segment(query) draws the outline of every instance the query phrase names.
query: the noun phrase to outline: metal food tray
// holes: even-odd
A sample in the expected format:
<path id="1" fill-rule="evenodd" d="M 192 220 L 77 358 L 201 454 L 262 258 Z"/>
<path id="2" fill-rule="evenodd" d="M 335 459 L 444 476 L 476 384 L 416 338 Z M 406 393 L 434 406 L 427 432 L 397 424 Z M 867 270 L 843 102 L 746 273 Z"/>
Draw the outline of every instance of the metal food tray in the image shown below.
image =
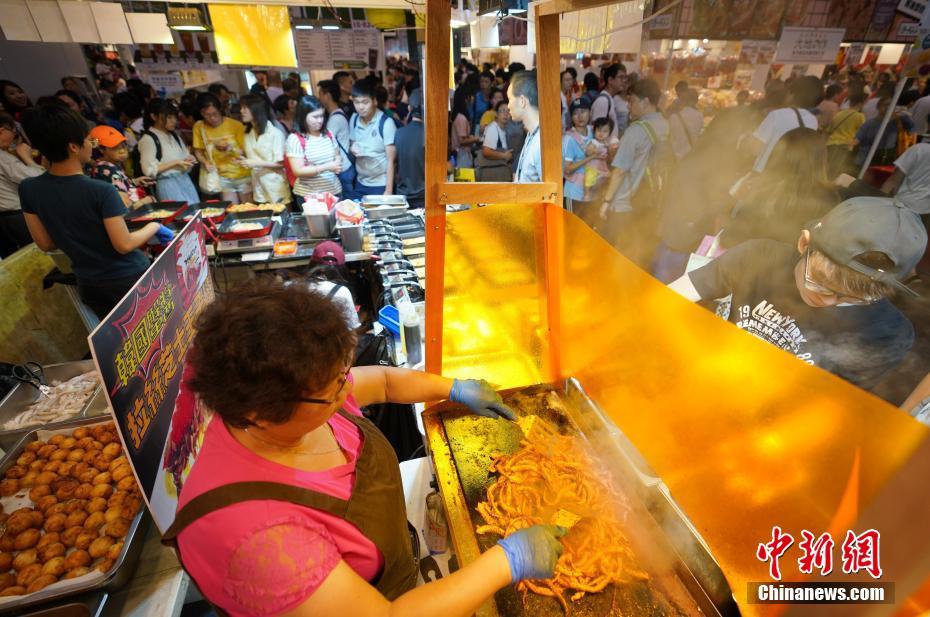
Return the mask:
<path id="1" fill-rule="evenodd" d="M 9 431 L 0 430 L 0 448 L 6 450 L 16 445 L 25 434 L 41 428 L 53 428 L 78 418 L 100 415 L 107 412 L 108 407 L 99 385 L 94 391 L 78 414 L 65 420 L 44 425 L 37 425 Z M 39 391 L 29 384 L 19 382 L 0 402 L 0 426 L 24 411 L 41 397 Z M 46 379 L 49 384 L 55 381 L 64 381 L 85 373 L 96 370 L 93 360 L 79 361 L 48 365 L 43 367 Z"/>
<path id="2" fill-rule="evenodd" d="M 124 546 L 113 567 L 102 579 L 88 582 L 69 589 L 56 590 L 52 593 L 48 593 L 44 590 L 23 596 L 18 601 L 4 602 L 2 610 L 4 614 L 30 607 L 36 606 L 97 590 L 116 591 L 126 584 L 130 578 L 143 547 L 150 520 L 144 502 L 134 518 L 124 539 Z M 105 422 L 98 418 L 83 418 L 55 424 L 54 428 L 49 426 L 34 429 L 24 436 L 19 442 L 0 462 L 0 479 L 4 475 L 31 442 L 38 440 L 38 432 L 48 430 L 75 429 L 82 426 L 90 426 Z"/>
<path id="3" fill-rule="evenodd" d="M 631 615 L 644 616 L 673 615 L 735 617 L 740 614 L 722 572 L 690 522 L 670 497 L 663 484 L 617 427 L 589 399 L 575 379 L 560 385 L 543 384 L 501 392 L 504 399 L 519 415 L 535 414 L 550 422 L 560 433 L 578 435 L 603 465 L 630 507 L 624 523 L 639 568 L 650 574 L 648 581 L 609 585 L 602 593 L 584 595 L 578 602 L 569 602 L 572 616 Z M 493 454 L 516 452 L 524 435 L 515 423 L 485 419 L 469 413 L 464 407 L 447 401 L 425 411 L 423 417 L 427 440 L 452 539 L 460 563 L 465 566 L 497 543 L 497 535 L 476 535 L 475 528 L 485 522 L 475 509 L 497 477 L 488 470 Z M 542 616 L 564 614 L 556 599 L 529 593 L 525 602 L 512 584 L 499 591 L 476 614 L 487 617 Z M 558 405 L 551 404 L 551 396 L 557 397 Z"/>
<path id="4" fill-rule="evenodd" d="M 140 227 L 152 222 L 161 222 L 168 219 L 174 220 L 181 210 L 187 207 L 185 202 L 177 201 L 161 201 L 148 204 L 124 214 L 124 218 L 130 227 Z M 167 216 L 154 218 L 149 215 L 154 212 L 160 210 L 169 210 L 173 213 Z"/>

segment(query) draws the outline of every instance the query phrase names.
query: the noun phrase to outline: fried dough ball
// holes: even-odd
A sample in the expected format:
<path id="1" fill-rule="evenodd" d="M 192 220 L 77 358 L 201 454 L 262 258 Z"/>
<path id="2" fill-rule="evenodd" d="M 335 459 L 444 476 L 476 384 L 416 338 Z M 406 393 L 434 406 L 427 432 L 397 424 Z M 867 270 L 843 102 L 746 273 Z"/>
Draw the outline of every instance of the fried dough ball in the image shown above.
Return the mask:
<path id="1" fill-rule="evenodd" d="M 71 461 L 66 461 L 61 463 L 58 469 L 57 473 L 64 477 L 70 477 L 73 469 L 78 463 Z"/>
<path id="2" fill-rule="evenodd" d="M 141 498 L 136 497 L 132 497 L 126 501 L 121 508 L 121 517 L 130 520 L 134 518 L 142 504 Z"/>
<path id="3" fill-rule="evenodd" d="M 6 532 L 11 535 L 14 536 L 30 528 L 37 526 L 35 517 L 32 514 L 36 512 L 30 508 L 22 508 L 11 513 L 10 517 L 7 521 L 6 526 Z M 43 515 L 39 514 L 40 519 Z"/>
<path id="4" fill-rule="evenodd" d="M 62 513 L 52 515 L 47 518 L 44 525 L 44 529 L 49 532 L 60 532 L 66 528 L 66 523 L 68 516 Z"/>
<path id="5" fill-rule="evenodd" d="M 75 491 L 74 493 L 74 497 L 80 499 L 85 499 L 90 498 L 92 493 L 93 485 L 86 483 L 81 483 Z"/>
<path id="6" fill-rule="evenodd" d="M 6 531 L 0 538 L 0 551 L 5 552 L 12 552 L 14 549 L 14 541 L 15 536 Z"/>
<path id="7" fill-rule="evenodd" d="M 78 535 L 84 532 L 83 526 L 79 527 L 72 527 L 67 529 L 63 532 L 60 535 L 61 542 L 68 548 L 73 548 Z"/>
<path id="8" fill-rule="evenodd" d="M 118 558 L 122 551 L 124 544 L 122 540 L 113 543 L 108 550 L 106 558 L 114 561 Z"/>
<path id="9" fill-rule="evenodd" d="M 63 543 L 59 542 L 55 542 L 55 543 L 47 545 L 41 548 L 37 549 L 37 553 L 39 560 L 45 563 L 55 558 L 62 557 L 64 556 L 67 550 Z"/>
<path id="10" fill-rule="evenodd" d="M 103 454 L 112 457 L 116 457 L 120 455 L 121 449 L 121 445 L 118 443 L 110 443 L 105 445 L 103 449 Z"/>
<path id="11" fill-rule="evenodd" d="M 93 479 L 97 474 L 98 472 L 95 468 L 88 466 L 88 469 L 79 474 L 77 478 L 81 483 L 91 483 Z"/>
<path id="12" fill-rule="evenodd" d="M 88 530 L 86 529 L 78 535 L 75 541 L 75 549 L 87 550 L 94 541 L 99 537 L 97 532 L 94 530 Z"/>
<path id="13" fill-rule="evenodd" d="M 113 495 L 108 498 L 108 507 L 121 506 L 130 496 L 129 491 L 116 491 Z"/>
<path id="14" fill-rule="evenodd" d="M 109 463 L 109 469 L 112 473 L 117 467 L 124 465 L 128 465 L 129 463 L 127 458 L 125 455 L 121 455 L 116 458 Z"/>
<path id="15" fill-rule="evenodd" d="M 112 485 L 108 484 L 98 484 L 93 486 L 91 493 L 91 497 L 98 497 L 107 498 L 113 494 L 114 490 Z"/>
<path id="16" fill-rule="evenodd" d="M 90 513 L 106 511 L 107 507 L 106 499 L 102 497 L 95 497 L 90 499 L 86 507 L 86 511 Z"/>
<path id="17" fill-rule="evenodd" d="M 79 550 L 74 551 L 65 557 L 65 565 L 69 571 L 73 569 L 90 565 L 92 559 L 86 550 Z"/>
<path id="18" fill-rule="evenodd" d="M 96 559 L 106 556 L 110 548 L 114 543 L 113 538 L 106 536 L 102 536 L 97 538 L 93 541 L 88 549 L 88 551 L 92 558 Z"/>
<path id="19" fill-rule="evenodd" d="M 66 528 L 78 526 L 82 526 L 89 515 L 85 510 L 77 510 L 67 515 Z"/>
<path id="20" fill-rule="evenodd" d="M 102 434 L 96 439 L 105 446 L 114 443 L 118 443 L 118 439 L 115 433 L 111 432 L 107 432 Z"/>
<path id="21" fill-rule="evenodd" d="M 59 447 L 60 448 L 53 452 L 49 458 L 50 461 L 61 461 L 66 460 L 70 453 L 70 450 Z"/>
<path id="22" fill-rule="evenodd" d="M 122 505 L 118 505 L 107 509 L 104 514 L 105 522 L 109 523 L 112 521 L 121 517 Z"/>
<path id="23" fill-rule="evenodd" d="M 15 537 L 14 542 L 14 548 L 21 551 L 23 550 L 30 549 L 36 545 L 41 535 L 41 531 L 37 529 L 27 529 Z"/>
<path id="24" fill-rule="evenodd" d="M 82 566 L 68 571 L 66 575 L 62 578 L 65 580 L 76 578 L 84 575 L 90 572 L 89 568 Z"/>
<path id="25" fill-rule="evenodd" d="M 114 520 L 107 524 L 104 530 L 105 534 L 115 539 L 123 538 L 128 532 L 130 525 L 130 521 L 122 517 Z"/>
<path id="26" fill-rule="evenodd" d="M 94 478 L 92 482 L 93 485 L 110 484 L 111 480 L 111 476 L 110 472 L 106 471 L 97 474 Z"/>
<path id="27" fill-rule="evenodd" d="M 28 471 L 27 464 L 17 464 L 8 469 L 5 474 L 5 478 L 14 479 L 19 479 L 25 476 Z"/>
<path id="28" fill-rule="evenodd" d="M 43 574 L 35 579 L 27 588 L 27 593 L 34 593 L 41 590 L 50 585 L 58 581 L 58 576 L 43 573 Z"/>
<path id="29" fill-rule="evenodd" d="M 80 485 L 78 481 L 70 478 L 56 481 L 52 486 L 56 496 L 60 501 L 65 501 L 76 497 L 75 493 Z"/>
<path id="30" fill-rule="evenodd" d="M 97 565 L 95 569 L 103 573 L 108 572 L 114 566 L 114 561 L 109 559 L 104 559 Z"/>
<path id="31" fill-rule="evenodd" d="M 5 525 L 7 520 L 9 517 L 9 515 L 5 513 L 0 513 L 0 525 Z"/>
<path id="32" fill-rule="evenodd" d="M 92 446 L 91 449 L 87 450 L 81 458 L 81 462 L 83 462 L 91 466 L 96 459 L 99 454 L 99 450 Z"/>
<path id="33" fill-rule="evenodd" d="M 86 500 L 80 499 L 72 499 L 65 503 L 65 511 L 68 515 L 78 510 L 83 510 L 86 505 Z"/>
<path id="34" fill-rule="evenodd" d="M 42 548 L 48 545 L 60 542 L 60 535 L 57 531 L 43 534 L 36 546 L 37 550 Z"/>
<path id="35" fill-rule="evenodd" d="M 37 440 L 30 443 L 26 445 L 25 451 L 30 452 L 36 453 L 43 447 L 47 444 L 41 440 Z"/>
<path id="36" fill-rule="evenodd" d="M 19 572 L 38 561 L 37 550 L 35 549 L 29 549 L 20 552 L 12 559 L 12 567 Z"/>
<path id="37" fill-rule="evenodd" d="M 85 450 L 79 448 L 75 448 L 70 451 L 66 458 L 67 461 L 76 463 L 81 461 L 85 453 Z"/>
<path id="38" fill-rule="evenodd" d="M 66 514 L 66 503 L 58 502 L 47 509 L 44 513 L 46 517 L 53 515 L 53 514 L 64 513 Z"/>
<path id="39" fill-rule="evenodd" d="M 59 477 L 57 473 L 49 471 L 44 471 L 38 475 L 36 479 L 36 485 L 51 485 Z"/>
<path id="40" fill-rule="evenodd" d="M 0 496 L 7 497 L 11 496 L 18 492 L 20 487 L 19 480 L 10 478 L 0 480 Z"/>
<path id="41" fill-rule="evenodd" d="M 57 445 L 52 444 L 48 444 L 40 448 L 36 453 L 39 459 L 45 460 L 49 460 L 50 456 L 58 449 Z"/>
<path id="42" fill-rule="evenodd" d="M 77 439 L 72 436 L 70 437 L 66 437 L 59 445 L 60 448 L 66 449 L 70 449 L 74 448 L 77 441 Z"/>
<path id="43" fill-rule="evenodd" d="M 8 587 L 1 592 L 0 593 L 0 597 L 9 597 L 23 595 L 26 593 L 26 586 L 14 586 Z"/>
<path id="44" fill-rule="evenodd" d="M 124 465 L 121 465 L 111 472 L 112 480 L 117 483 L 124 479 L 124 478 L 132 476 L 132 471 L 128 464 Z"/>
<path id="45" fill-rule="evenodd" d="M 13 557 L 12 553 L 4 552 L 0 552 L 0 571 L 4 572 L 8 570 L 12 567 Z"/>
<path id="46" fill-rule="evenodd" d="M 42 471 L 47 461 L 40 459 L 35 461 L 28 466 L 28 471 L 38 473 Z"/>
<path id="47" fill-rule="evenodd" d="M 63 462 L 59 460 L 53 460 L 45 463 L 41 471 L 46 472 L 52 472 L 57 474 Z"/>
<path id="48" fill-rule="evenodd" d="M 63 556 L 56 556 L 44 563 L 42 567 L 42 574 L 47 574 L 55 576 L 56 578 L 62 575 L 66 572 L 65 559 Z"/>
<path id="49" fill-rule="evenodd" d="M 89 467 L 86 463 L 80 462 L 74 465 L 74 467 L 71 472 L 72 477 L 77 478 L 81 474 L 88 471 Z"/>
<path id="50" fill-rule="evenodd" d="M 84 528 L 88 530 L 92 530 L 96 531 L 100 529 L 104 524 L 105 520 L 103 512 L 98 512 L 93 513 L 89 515 L 83 524 Z"/>
<path id="51" fill-rule="evenodd" d="M 131 474 L 116 483 L 116 488 L 119 490 L 129 490 L 136 486 L 136 482 L 135 478 Z"/>
<path id="52" fill-rule="evenodd" d="M 35 481 L 38 476 L 40 472 L 38 471 L 28 471 L 24 477 L 20 481 L 20 488 L 33 488 L 35 485 Z"/>
<path id="53" fill-rule="evenodd" d="M 18 571 L 17 579 L 16 581 L 19 586 L 28 586 L 37 578 L 41 575 L 41 564 L 35 562 L 31 564 Z"/>
<path id="54" fill-rule="evenodd" d="M 77 441 L 76 447 L 86 451 L 92 448 L 94 442 L 93 438 L 89 437 L 90 436 L 85 436 Z"/>
<path id="55" fill-rule="evenodd" d="M 107 471 L 112 458 L 104 454 L 101 454 L 94 460 L 93 465 L 98 471 L 103 472 Z"/>
<path id="56" fill-rule="evenodd" d="M 51 437 L 47 442 L 52 445 L 59 446 L 66 438 L 66 436 L 58 434 L 60 435 L 55 435 Z"/>
<path id="57" fill-rule="evenodd" d="M 48 485 L 38 485 L 31 489 L 29 493 L 29 497 L 33 502 L 37 503 L 39 499 L 40 499 L 51 494 L 51 487 Z"/>
<path id="58" fill-rule="evenodd" d="M 11 572 L 5 572 L 2 574 L 0 574 L 0 591 L 12 586 L 15 585 L 16 576 Z"/>
<path id="59" fill-rule="evenodd" d="M 72 436 L 76 439 L 80 440 L 80 439 L 88 437 L 91 433 L 87 427 L 79 427 L 72 432 Z"/>
<path id="60" fill-rule="evenodd" d="M 47 509 L 54 505 L 59 501 L 57 497 L 53 495 L 47 495 L 42 497 L 35 501 L 36 509 L 44 513 L 45 513 Z"/>
<path id="61" fill-rule="evenodd" d="M 27 588 L 27 593 L 35 593 L 58 581 L 58 577 L 49 573 L 44 573 L 36 578 Z"/>
<path id="62" fill-rule="evenodd" d="M 22 466 L 28 465 L 33 462 L 38 458 L 35 452 L 27 449 L 18 457 L 16 461 L 17 465 Z"/>

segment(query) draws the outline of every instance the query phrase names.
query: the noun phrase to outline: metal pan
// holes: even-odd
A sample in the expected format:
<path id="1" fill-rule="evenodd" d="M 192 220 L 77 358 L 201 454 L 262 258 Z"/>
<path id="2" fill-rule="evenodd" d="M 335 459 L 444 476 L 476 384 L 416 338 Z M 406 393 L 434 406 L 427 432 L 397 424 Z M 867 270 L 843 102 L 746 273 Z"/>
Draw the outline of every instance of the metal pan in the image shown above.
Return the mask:
<path id="1" fill-rule="evenodd" d="M 168 219 L 172 219 L 178 212 L 187 207 L 185 202 L 175 201 L 164 201 L 145 205 L 128 213 L 124 217 L 129 224 L 136 225 L 143 225 L 152 222 L 160 222 Z M 170 211 L 170 213 L 163 216 L 152 216 L 159 211 Z"/>
<path id="2" fill-rule="evenodd" d="M 236 240 L 263 237 L 269 234 L 273 226 L 273 212 L 269 211 L 253 211 L 255 212 L 233 213 L 227 214 L 222 223 L 218 229 L 218 235 L 221 240 Z M 239 223 L 258 223 L 263 226 L 259 229 L 239 232 L 232 230 L 233 226 Z"/>
<path id="3" fill-rule="evenodd" d="M 202 216 L 206 220 L 210 220 L 217 224 L 222 222 L 226 215 L 226 208 L 232 203 L 228 201 L 210 201 L 191 204 L 183 211 L 178 215 L 177 219 L 186 222 L 193 218 L 197 211 L 201 211 L 208 208 L 218 208 L 222 210 L 222 213 L 212 216 Z"/>
<path id="4" fill-rule="evenodd" d="M 63 599 L 96 590 L 114 591 L 125 585 L 131 577 L 136 562 L 142 550 L 146 533 L 151 521 L 144 504 L 132 521 L 128 532 L 124 539 L 123 549 L 114 563 L 113 567 L 101 580 L 91 581 L 67 590 L 42 591 L 22 596 L 17 600 L 3 605 L 3 613 L 6 614 L 27 608 L 59 601 Z M 28 444 L 38 440 L 37 431 L 51 429 L 51 427 L 43 427 L 29 432 L 18 443 L 0 462 L 0 478 L 4 475 L 26 448 Z M 57 424 L 55 429 L 71 429 L 103 423 L 100 418 L 85 418 Z"/>
<path id="5" fill-rule="evenodd" d="M 0 448 L 7 449 L 13 446 L 27 433 L 39 428 L 54 427 L 77 418 L 93 415 L 99 415 L 107 411 L 107 405 L 98 385 L 94 392 L 77 415 L 72 418 L 42 426 L 25 427 L 9 431 L 0 430 Z M 39 399 L 41 395 L 38 390 L 27 384 L 19 383 L 0 402 L 0 426 L 16 417 Z M 93 360 L 80 361 L 49 365 L 43 367 L 46 378 L 50 383 L 56 381 L 65 381 L 82 374 L 95 370 Z"/>

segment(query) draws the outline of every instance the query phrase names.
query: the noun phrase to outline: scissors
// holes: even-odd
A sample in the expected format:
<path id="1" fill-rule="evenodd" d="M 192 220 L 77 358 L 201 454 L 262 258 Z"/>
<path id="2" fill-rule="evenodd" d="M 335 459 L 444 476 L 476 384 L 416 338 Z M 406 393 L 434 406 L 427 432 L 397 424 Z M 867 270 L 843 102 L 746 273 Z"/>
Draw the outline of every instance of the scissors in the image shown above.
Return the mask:
<path id="1" fill-rule="evenodd" d="M 43 369 L 41 365 L 35 362 L 27 362 L 23 364 L 14 366 L 12 370 L 12 374 L 14 378 L 21 382 L 30 384 L 44 395 L 48 396 L 51 390 L 47 384 Z"/>

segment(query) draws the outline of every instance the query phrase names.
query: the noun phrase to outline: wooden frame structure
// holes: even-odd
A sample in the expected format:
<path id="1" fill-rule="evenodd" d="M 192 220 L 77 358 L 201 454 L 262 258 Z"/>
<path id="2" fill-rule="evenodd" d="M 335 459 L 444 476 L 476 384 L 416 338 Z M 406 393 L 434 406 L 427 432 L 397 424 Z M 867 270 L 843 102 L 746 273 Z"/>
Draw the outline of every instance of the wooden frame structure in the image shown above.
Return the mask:
<path id="1" fill-rule="evenodd" d="M 545 204 L 546 212 L 544 259 L 547 294 L 556 294 L 559 287 L 553 277 L 557 276 L 561 259 L 561 223 L 556 211 L 562 207 L 561 118 L 558 71 L 537 71 L 542 169 L 542 183 L 456 183 L 447 181 L 448 139 L 448 85 L 450 76 L 450 22 L 452 5 L 448 0 L 426 0 L 427 9 L 426 38 L 426 146 L 425 169 L 426 237 L 426 283 L 427 291 L 426 318 L 426 371 L 437 373 L 442 371 L 443 298 L 445 258 L 446 204 L 510 203 Z M 565 8 L 566 0 L 555 8 L 552 1 L 535 6 L 537 67 L 559 66 L 559 14 L 565 10 L 577 10 L 587 7 Z M 554 369 L 558 369 L 558 345 L 553 345 L 550 360 Z M 556 297 L 549 297 L 549 311 L 558 311 Z M 550 324 L 558 324 L 558 315 L 550 312 Z M 587 0 L 593 6 L 607 3 L 602 0 Z M 552 341 L 560 340 L 556 332 L 550 332 Z"/>

